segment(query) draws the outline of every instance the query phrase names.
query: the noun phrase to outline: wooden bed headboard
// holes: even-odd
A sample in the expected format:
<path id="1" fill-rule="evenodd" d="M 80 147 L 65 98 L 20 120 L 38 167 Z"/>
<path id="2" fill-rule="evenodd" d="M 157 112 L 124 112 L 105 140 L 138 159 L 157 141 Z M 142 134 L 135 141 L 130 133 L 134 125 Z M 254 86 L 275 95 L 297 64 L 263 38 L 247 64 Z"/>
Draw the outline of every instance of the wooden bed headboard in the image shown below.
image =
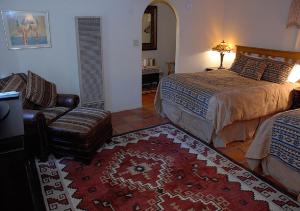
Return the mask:
<path id="1" fill-rule="evenodd" d="M 282 58 L 287 62 L 295 62 L 300 63 L 300 52 L 285 51 L 269 49 L 259 48 L 236 45 L 237 48 L 236 53 L 252 54 L 256 54 L 261 57 Z"/>

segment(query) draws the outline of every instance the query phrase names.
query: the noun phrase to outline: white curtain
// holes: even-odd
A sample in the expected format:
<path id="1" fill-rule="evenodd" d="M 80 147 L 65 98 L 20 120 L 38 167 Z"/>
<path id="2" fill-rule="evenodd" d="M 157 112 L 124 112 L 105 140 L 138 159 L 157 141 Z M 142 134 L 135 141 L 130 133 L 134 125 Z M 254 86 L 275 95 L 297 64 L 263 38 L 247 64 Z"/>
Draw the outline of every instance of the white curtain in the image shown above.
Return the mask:
<path id="1" fill-rule="evenodd" d="M 300 29 L 300 0 L 293 0 L 290 7 L 288 20 L 287 27 L 292 27 L 294 26 Z"/>

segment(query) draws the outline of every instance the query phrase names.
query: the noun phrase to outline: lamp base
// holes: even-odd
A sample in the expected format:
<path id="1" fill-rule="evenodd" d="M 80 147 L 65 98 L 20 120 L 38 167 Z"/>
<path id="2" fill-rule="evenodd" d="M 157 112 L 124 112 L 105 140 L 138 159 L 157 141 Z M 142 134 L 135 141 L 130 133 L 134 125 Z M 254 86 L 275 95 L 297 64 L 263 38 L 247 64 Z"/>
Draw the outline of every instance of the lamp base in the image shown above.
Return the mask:
<path id="1" fill-rule="evenodd" d="M 221 60 L 220 65 L 218 69 L 226 69 L 223 67 L 223 63 L 224 55 L 225 55 L 222 51 L 220 54 L 220 58 Z"/>

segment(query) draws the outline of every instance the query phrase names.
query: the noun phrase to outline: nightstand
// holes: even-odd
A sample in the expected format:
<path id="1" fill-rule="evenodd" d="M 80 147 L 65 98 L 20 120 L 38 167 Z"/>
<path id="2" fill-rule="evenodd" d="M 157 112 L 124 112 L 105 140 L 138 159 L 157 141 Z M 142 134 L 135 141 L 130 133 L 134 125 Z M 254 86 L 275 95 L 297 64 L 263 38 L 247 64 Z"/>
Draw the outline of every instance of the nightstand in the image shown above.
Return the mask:
<path id="1" fill-rule="evenodd" d="M 219 69 L 218 67 L 209 67 L 204 70 L 206 71 L 219 70 L 225 70 L 226 68 Z"/>
<path id="2" fill-rule="evenodd" d="M 295 109 L 300 108 L 300 87 L 296 88 L 293 90 L 293 100 L 292 109 Z"/>

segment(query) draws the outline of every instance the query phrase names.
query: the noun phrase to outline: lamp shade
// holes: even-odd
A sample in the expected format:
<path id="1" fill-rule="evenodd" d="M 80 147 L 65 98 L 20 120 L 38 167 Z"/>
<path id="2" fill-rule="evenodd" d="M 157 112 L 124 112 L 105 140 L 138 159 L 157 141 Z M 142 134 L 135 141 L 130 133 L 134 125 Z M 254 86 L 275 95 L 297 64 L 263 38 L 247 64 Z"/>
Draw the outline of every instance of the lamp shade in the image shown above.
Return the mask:
<path id="1" fill-rule="evenodd" d="M 229 53 L 232 49 L 232 47 L 227 43 L 223 40 L 221 43 L 216 46 L 212 48 L 212 50 L 217 51 L 221 53 L 225 53 L 225 52 Z"/>

